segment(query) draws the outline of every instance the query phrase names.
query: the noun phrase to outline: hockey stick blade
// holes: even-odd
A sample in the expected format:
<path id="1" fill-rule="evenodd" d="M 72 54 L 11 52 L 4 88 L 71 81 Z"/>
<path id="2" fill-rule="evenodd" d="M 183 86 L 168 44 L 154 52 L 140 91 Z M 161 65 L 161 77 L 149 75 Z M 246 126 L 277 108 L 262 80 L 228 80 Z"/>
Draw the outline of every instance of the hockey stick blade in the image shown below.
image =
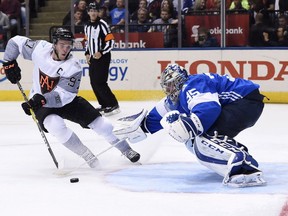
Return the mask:
<path id="1" fill-rule="evenodd" d="M 86 165 L 90 161 L 86 161 L 82 163 L 76 167 L 68 170 L 61 169 L 57 169 L 54 173 L 55 175 L 62 176 L 66 176 L 80 169 Z M 122 140 L 112 145 L 95 155 L 96 158 L 98 158 L 98 157 L 114 147 L 120 142 L 122 141 Z M 92 157 L 91 161 L 93 159 Z"/>

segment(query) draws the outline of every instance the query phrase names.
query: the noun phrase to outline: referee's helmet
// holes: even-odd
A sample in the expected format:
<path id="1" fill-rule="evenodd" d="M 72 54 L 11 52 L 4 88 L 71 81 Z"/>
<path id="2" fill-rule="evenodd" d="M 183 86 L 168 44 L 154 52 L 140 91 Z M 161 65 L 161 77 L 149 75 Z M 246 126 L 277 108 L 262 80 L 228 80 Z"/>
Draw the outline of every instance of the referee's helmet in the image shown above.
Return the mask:
<path id="1" fill-rule="evenodd" d="M 88 8 L 88 11 L 91 9 L 99 11 L 98 10 L 100 9 L 100 5 L 95 2 L 93 2 L 89 4 L 87 10 Z"/>

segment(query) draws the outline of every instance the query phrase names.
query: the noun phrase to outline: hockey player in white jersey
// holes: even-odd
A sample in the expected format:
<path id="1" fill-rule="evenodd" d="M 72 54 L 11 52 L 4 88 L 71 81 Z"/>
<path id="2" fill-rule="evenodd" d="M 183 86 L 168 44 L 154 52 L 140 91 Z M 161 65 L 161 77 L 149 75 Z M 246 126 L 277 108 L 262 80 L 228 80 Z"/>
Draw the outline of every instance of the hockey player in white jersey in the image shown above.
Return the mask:
<path id="1" fill-rule="evenodd" d="M 53 34 L 53 44 L 43 40 L 33 41 L 26 37 L 20 36 L 15 36 L 9 40 L 5 50 L 3 67 L 7 78 L 11 83 L 16 84 L 21 78 L 21 71 L 16 60 L 19 55 L 22 55 L 24 59 L 30 60 L 34 63 L 33 76 L 33 85 L 30 94 L 30 100 L 21 105 L 27 115 L 31 115 L 30 109 L 33 110 L 42 129 L 56 137 L 60 143 L 84 159 L 90 167 L 94 168 L 97 163 L 97 159 L 91 151 L 83 144 L 75 133 L 65 125 L 64 119 L 80 124 L 84 128 L 89 128 L 105 138 L 105 140 L 118 149 L 132 162 L 136 162 L 140 159 L 140 154 L 134 151 L 129 145 L 126 140 L 119 140 L 113 133 L 113 125 L 95 109 L 88 101 L 81 97 L 77 96 L 82 74 L 82 69 L 80 64 L 76 58 L 70 53 L 73 46 L 74 36 L 69 30 L 62 28 L 58 28 Z"/>
<path id="2" fill-rule="evenodd" d="M 121 128 L 121 123 L 123 120 L 119 122 L 120 127 L 114 131 L 117 135 L 125 136 L 132 140 L 139 137 L 145 138 L 145 135 L 140 137 L 141 130 L 152 134 L 164 128 L 173 138 L 182 143 L 195 155 L 200 163 L 216 172 L 224 177 L 223 184 L 234 187 L 260 186 L 266 184 L 258 165 L 257 161 L 248 153 L 247 147 L 239 143 L 233 138 L 243 130 L 254 125 L 260 116 L 264 106 L 263 100 L 264 96 L 259 93 L 259 85 L 248 80 L 237 78 L 232 78 L 226 75 L 222 76 L 210 73 L 192 75 L 188 75 L 187 71 L 182 67 L 176 64 L 169 64 L 161 75 L 161 85 L 167 97 L 163 98 L 147 115 L 143 111 L 137 115 L 126 118 L 125 126 Z M 127 124 L 128 119 L 132 119 L 132 124 Z M 136 129 L 140 122 L 140 127 Z"/>

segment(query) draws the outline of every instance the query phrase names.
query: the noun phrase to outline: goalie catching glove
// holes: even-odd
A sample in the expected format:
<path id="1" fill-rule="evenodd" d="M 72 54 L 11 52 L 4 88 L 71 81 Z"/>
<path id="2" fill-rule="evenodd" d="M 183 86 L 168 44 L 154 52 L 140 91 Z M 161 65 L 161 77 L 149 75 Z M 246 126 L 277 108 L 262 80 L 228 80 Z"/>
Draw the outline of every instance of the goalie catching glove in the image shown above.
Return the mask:
<path id="1" fill-rule="evenodd" d="M 200 120 L 196 115 L 192 113 L 190 117 L 185 116 L 184 114 L 180 114 L 179 111 L 178 112 L 177 110 L 166 113 L 160 122 L 162 126 L 169 134 L 172 137 L 179 142 L 184 143 L 185 143 L 190 140 L 194 140 L 195 137 L 202 134 L 203 132 L 203 128 L 202 124 Z"/>
<path id="2" fill-rule="evenodd" d="M 16 60 L 11 61 L 5 62 L 3 64 L 4 71 L 8 80 L 13 84 L 15 84 L 19 81 L 21 80 L 21 69 L 20 69 Z"/>
<path id="3" fill-rule="evenodd" d="M 44 96 L 40 94 L 36 94 L 27 102 L 22 103 L 22 107 L 24 111 L 27 115 L 31 115 L 31 111 L 30 111 L 31 109 L 35 112 L 46 104 L 46 100 Z"/>

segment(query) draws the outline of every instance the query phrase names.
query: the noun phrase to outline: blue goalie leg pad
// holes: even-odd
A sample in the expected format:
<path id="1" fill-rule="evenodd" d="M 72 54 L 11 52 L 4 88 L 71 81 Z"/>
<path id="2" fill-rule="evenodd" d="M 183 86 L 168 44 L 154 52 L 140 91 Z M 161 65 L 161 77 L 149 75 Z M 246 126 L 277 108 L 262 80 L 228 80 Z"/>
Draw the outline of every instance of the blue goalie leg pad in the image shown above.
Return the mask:
<path id="1" fill-rule="evenodd" d="M 259 171 L 258 166 L 258 162 L 250 155 L 246 152 L 245 151 L 241 152 L 237 152 L 232 162 L 231 163 L 232 168 L 229 175 L 230 176 L 238 174 L 247 174 L 252 173 L 256 171 Z"/>

